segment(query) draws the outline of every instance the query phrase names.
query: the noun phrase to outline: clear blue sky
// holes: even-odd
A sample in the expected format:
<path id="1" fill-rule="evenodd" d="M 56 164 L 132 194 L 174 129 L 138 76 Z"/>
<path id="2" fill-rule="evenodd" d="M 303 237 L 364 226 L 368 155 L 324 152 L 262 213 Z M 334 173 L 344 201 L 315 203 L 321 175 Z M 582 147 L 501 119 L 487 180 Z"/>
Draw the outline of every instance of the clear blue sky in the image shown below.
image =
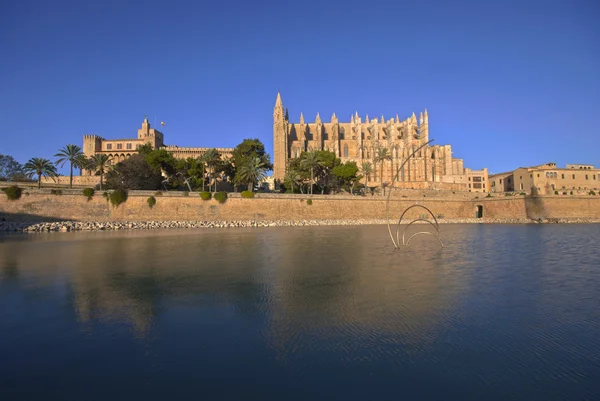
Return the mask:
<path id="1" fill-rule="evenodd" d="M 58 148 L 72 142 L 81 146 L 83 133 L 95 133 L 108 138 L 133 137 L 145 114 L 154 122 L 166 121 L 165 142 L 181 146 L 232 147 L 246 137 L 260 137 L 272 154 L 272 112 L 278 89 L 295 122 L 302 110 L 306 119 L 313 119 L 318 111 L 327 121 L 333 112 L 346 121 L 352 113 L 407 117 L 427 108 L 430 116 L 430 135 L 439 144 L 452 144 L 455 157 L 464 158 L 466 168 L 488 167 L 492 173 L 547 161 L 600 164 L 598 120 L 600 116 L 600 2 L 590 1 L 296 1 L 63 1 L 4 0 L 0 8 L 0 153 L 14 155 L 21 163 L 32 157 L 51 157 Z"/>

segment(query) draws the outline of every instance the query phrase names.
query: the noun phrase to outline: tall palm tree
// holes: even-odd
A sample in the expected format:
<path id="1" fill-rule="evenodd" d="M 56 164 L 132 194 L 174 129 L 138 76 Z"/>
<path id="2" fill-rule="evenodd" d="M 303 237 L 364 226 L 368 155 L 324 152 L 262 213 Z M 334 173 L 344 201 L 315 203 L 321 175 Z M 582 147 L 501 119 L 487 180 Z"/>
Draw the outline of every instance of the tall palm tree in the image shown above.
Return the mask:
<path id="1" fill-rule="evenodd" d="M 300 174 L 294 169 L 289 167 L 284 176 L 284 181 L 289 181 L 291 186 L 291 190 L 293 194 L 294 191 L 294 184 L 296 184 L 300 182 L 301 178 Z"/>
<path id="2" fill-rule="evenodd" d="M 104 189 L 103 188 L 103 178 L 105 173 L 107 172 L 112 158 L 105 154 L 96 154 L 91 157 L 91 163 L 90 168 L 94 171 L 96 175 L 100 175 L 100 190 Z"/>
<path id="3" fill-rule="evenodd" d="M 84 170 L 92 171 L 92 160 L 91 158 L 87 158 L 84 154 L 79 155 L 76 160 L 73 164 L 73 166 L 80 169 L 80 175 L 84 175 Z"/>
<path id="4" fill-rule="evenodd" d="M 375 155 L 374 162 L 376 163 L 380 163 L 380 181 L 383 195 L 385 195 L 385 188 L 383 184 L 383 170 L 385 160 L 389 160 L 393 159 L 388 149 L 382 146 L 380 146 L 377 150 Z"/>
<path id="5" fill-rule="evenodd" d="M 318 168 L 323 166 L 323 162 L 318 151 L 312 151 L 305 153 L 303 158 L 300 163 L 301 166 L 310 170 L 311 175 L 311 179 L 310 194 L 313 195 L 314 173 L 314 169 Z"/>
<path id="6" fill-rule="evenodd" d="M 60 149 L 58 153 L 53 156 L 59 158 L 55 161 L 57 166 L 61 167 L 68 161 L 70 164 L 70 182 L 69 187 L 72 188 L 73 174 L 73 166 L 78 167 L 78 162 L 83 153 L 80 147 L 72 144 L 67 144 L 64 148 Z"/>
<path id="7" fill-rule="evenodd" d="M 23 167 L 25 172 L 31 176 L 37 174 L 38 178 L 38 189 L 42 188 L 41 187 L 41 177 L 45 176 L 53 178 L 59 175 L 57 172 L 56 167 L 50 160 L 43 158 L 31 158 Z"/>
<path id="8" fill-rule="evenodd" d="M 197 158 L 198 162 L 199 163 L 201 168 L 202 186 L 202 192 L 206 191 L 205 190 L 205 186 L 206 164 L 206 153 L 203 154 Z"/>
<path id="9" fill-rule="evenodd" d="M 216 171 L 216 167 L 218 163 L 221 159 L 221 155 L 219 151 L 214 148 L 210 148 L 212 149 L 208 149 L 204 155 L 204 160 L 210 172 L 209 183 L 210 186 L 210 179 L 214 179 L 214 191 L 216 192 L 217 188 Z"/>
<path id="10" fill-rule="evenodd" d="M 253 185 L 258 182 L 264 179 L 266 175 L 267 168 L 263 162 L 259 157 L 255 157 L 242 166 L 238 172 L 240 178 L 242 182 L 244 181 L 248 183 L 248 191 L 253 191 Z"/>
<path id="11" fill-rule="evenodd" d="M 363 173 L 365 177 L 365 188 L 367 187 L 367 183 L 373 170 L 373 167 L 371 163 L 371 162 L 366 161 L 368 162 L 363 162 L 361 168 Z"/>

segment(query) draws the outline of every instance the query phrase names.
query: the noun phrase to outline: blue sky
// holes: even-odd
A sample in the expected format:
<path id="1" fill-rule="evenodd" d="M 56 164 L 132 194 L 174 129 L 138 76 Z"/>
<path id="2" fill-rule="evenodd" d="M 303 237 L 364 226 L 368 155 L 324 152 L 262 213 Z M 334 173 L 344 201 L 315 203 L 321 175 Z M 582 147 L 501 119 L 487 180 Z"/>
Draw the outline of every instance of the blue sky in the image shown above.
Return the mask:
<path id="1" fill-rule="evenodd" d="M 166 121 L 165 140 L 169 145 L 209 147 L 233 147 L 246 137 L 260 137 L 272 154 L 272 112 L 278 89 L 295 122 L 302 111 L 309 121 L 319 112 L 327 121 L 333 112 L 346 121 L 352 113 L 406 117 L 428 108 L 431 137 L 439 144 L 452 144 L 455 157 L 464 158 L 466 168 L 488 167 L 492 173 L 545 162 L 600 164 L 597 121 L 600 115 L 600 6 L 597 1 L 314 1 L 86 1 L 54 1 L 4 0 L 0 11 L 0 115 L 2 119 L 0 153 L 12 155 L 22 163 L 31 157 L 51 157 L 58 148 L 70 143 L 81 145 L 84 133 L 95 133 L 108 138 L 133 137 L 146 113 L 152 122 Z"/>

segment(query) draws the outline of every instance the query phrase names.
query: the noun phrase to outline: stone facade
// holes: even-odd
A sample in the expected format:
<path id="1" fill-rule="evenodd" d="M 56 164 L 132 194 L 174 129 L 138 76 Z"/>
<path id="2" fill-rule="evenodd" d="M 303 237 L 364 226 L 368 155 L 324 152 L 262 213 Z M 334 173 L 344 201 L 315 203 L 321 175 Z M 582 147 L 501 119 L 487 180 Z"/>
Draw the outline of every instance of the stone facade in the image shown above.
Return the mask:
<path id="1" fill-rule="evenodd" d="M 290 122 L 288 111 L 284 108 L 281 96 L 278 92 L 273 115 L 274 149 L 274 177 L 278 180 L 283 180 L 289 160 L 298 157 L 303 151 L 320 150 L 328 150 L 333 152 L 343 161 L 355 161 L 360 168 L 364 162 L 371 162 L 373 172 L 368 178 L 368 186 L 379 186 L 383 182 L 390 185 L 394 176 L 398 177 L 395 187 L 412 188 L 430 188 L 479 192 L 489 192 L 488 169 L 472 170 L 464 168 L 463 160 L 452 158 L 452 149 L 450 145 L 427 145 L 422 149 L 400 169 L 401 165 L 413 151 L 429 141 L 428 110 L 420 113 L 418 124 L 415 114 L 401 122 L 398 116 L 386 120 L 383 115 L 379 118 L 370 119 L 367 114 L 364 120 L 357 113 L 350 118 L 350 122 L 340 122 L 334 112 L 329 122 L 324 122 L 318 113 L 314 122 L 305 122 L 302 113 L 298 123 Z M 375 159 L 378 148 L 386 148 L 392 159 L 383 161 L 383 171 Z"/>
<path id="2" fill-rule="evenodd" d="M 273 194 L 258 194 L 252 199 L 245 199 L 234 193 L 223 205 L 214 200 L 204 201 L 195 192 L 186 196 L 171 194 L 156 197 L 156 205 L 150 210 L 146 199 L 155 192 L 141 191 L 131 191 L 126 202 L 115 208 L 98 192 L 90 201 L 78 190 L 64 190 L 62 195 L 51 195 L 49 190 L 28 189 L 19 200 L 10 201 L 0 192 L 0 217 L 10 221 L 39 221 L 58 220 L 99 221 L 181 221 L 260 220 L 283 220 L 296 221 L 301 220 L 386 219 L 386 201 L 384 197 L 316 196 Z M 600 218 L 600 196 L 552 196 L 531 197 L 519 196 L 464 199 L 449 197 L 428 198 L 420 197 L 396 198 L 390 201 L 390 215 L 395 222 L 405 209 L 417 203 L 428 207 L 436 216 L 448 219 L 475 218 L 480 206 L 483 219 Z M 406 218 L 417 218 L 423 211 L 415 207 L 407 213 Z M 312 198 L 312 205 L 305 201 Z"/>
<path id="3" fill-rule="evenodd" d="M 152 127 L 147 118 L 145 118 L 140 129 L 138 129 L 137 138 L 119 139 L 112 139 L 108 140 L 96 135 L 84 135 L 83 144 L 83 152 L 88 157 L 98 154 L 107 154 L 112 160 L 114 164 L 124 160 L 132 155 L 137 153 L 138 149 L 141 145 L 149 143 L 153 149 L 164 148 L 176 158 L 198 158 L 210 148 L 182 147 L 164 144 L 164 134 Z M 232 157 L 233 148 L 217 148 L 224 158 Z"/>
<path id="4" fill-rule="evenodd" d="M 566 192 L 587 193 L 592 190 L 596 192 L 600 189 L 600 170 L 591 165 L 567 164 L 565 168 L 558 168 L 555 163 L 551 162 L 542 165 L 530 167 L 521 167 L 513 171 L 496 174 L 489 176 L 490 184 L 492 192 L 521 192 L 530 193 L 535 190 L 539 194 L 551 194 L 558 190 L 559 193 Z"/>
<path id="5" fill-rule="evenodd" d="M 172 145 L 164 145 L 164 134 L 152 127 L 146 117 L 137 131 L 137 138 L 113 139 L 106 139 L 100 136 L 93 134 L 84 135 L 83 140 L 83 152 L 86 157 L 90 157 L 97 154 L 107 154 L 111 159 L 109 164 L 115 164 L 128 158 L 132 155 L 138 153 L 138 149 L 141 145 L 149 143 L 153 149 L 164 148 L 176 158 L 197 158 L 204 154 L 209 148 L 184 147 Z M 78 186 L 93 186 L 99 184 L 101 177 L 93 175 L 91 171 L 84 171 L 81 176 L 73 176 L 73 185 Z M 59 177 L 55 178 L 43 177 L 42 184 L 60 184 L 68 183 L 70 177 Z M 232 157 L 233 152 L 233 148 L 216 148 L 224 158 Z"/>

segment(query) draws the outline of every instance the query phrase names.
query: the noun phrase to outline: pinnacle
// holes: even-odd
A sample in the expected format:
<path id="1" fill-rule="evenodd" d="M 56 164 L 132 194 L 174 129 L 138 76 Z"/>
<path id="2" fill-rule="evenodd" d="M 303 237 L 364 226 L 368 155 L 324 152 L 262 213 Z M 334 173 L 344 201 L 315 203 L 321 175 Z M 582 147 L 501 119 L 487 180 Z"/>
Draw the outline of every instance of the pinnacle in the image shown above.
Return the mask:
<path id="1" fill-rule="evenodd" d="M 274 106 L 278 107 L 282 106 L 282 101 L 281 96 L 279 91 L 278 90 L 276 101 L 276 105 Z"/>

